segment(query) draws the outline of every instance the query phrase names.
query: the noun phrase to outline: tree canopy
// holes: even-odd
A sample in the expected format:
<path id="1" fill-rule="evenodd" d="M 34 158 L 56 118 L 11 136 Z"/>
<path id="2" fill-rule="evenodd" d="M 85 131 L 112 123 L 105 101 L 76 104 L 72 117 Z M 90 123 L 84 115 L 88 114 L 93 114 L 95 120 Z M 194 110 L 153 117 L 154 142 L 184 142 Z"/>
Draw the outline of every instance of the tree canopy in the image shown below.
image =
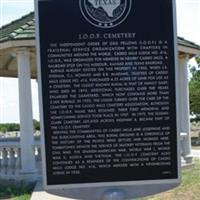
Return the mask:
<path id="1" fill-rule="evenodd" d="M 193 72 L 193 77 L 191 79 L 189 84 L 190 96 L 190 108 L 191 114 L 195 114 L 199 119 L 200 121 L 200 70 Z"/>
<path id="2" fill-rule="evenodd" d="M 0 124 L 0 132 L 6 133 L 5 132 L 19 131 L 20 127 L 19 124 L 13 123 L 8 123 L 4 124 Z"/>
<path id="3" fill-rule="evenodd" d="M 39 131 L 40 129 L 40 122 L 34 119 L 33 120 L 34 129 Z"/>
<path id="4" fill-rule="evenodd" d="M 197 56 L 196 59 L 196 61 L 200 67 L 200 56 Z"/>

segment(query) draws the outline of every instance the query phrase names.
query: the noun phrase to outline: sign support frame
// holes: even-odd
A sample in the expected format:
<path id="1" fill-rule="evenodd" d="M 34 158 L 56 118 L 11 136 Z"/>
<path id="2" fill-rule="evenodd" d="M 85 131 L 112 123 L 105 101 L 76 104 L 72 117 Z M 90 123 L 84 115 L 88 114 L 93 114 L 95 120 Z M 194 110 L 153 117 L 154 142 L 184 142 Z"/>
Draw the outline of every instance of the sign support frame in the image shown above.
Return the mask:
<path id="1" fill-rule="evenodd" d="M 136 181 L 114 182 L 90 183 L 78 184 L 56 185 L 48 185 L 47 182 L 46 161 L 46 156 L 44 132 L 43 104 L 42 95 L 42 78 L 41 71 L 40 48 L 39 21 L 38 2 L 44 0 L 35 0 L 35 12 L 36 26 L 37 60 L 38 77 L 39 97 L 40 110 L 41 132 L 42 154 L 42 159 L 43 181 L 43 185 L 45 190 L 50 190 L 53 192 L 64 189 L 70 193 L 77 193 L 73 191 L 76 189 L 80 189 L 80 193 L 85 190 L 93 188 L 96 190 L 101 191 L 102 194 L 109 189 L 114 188 L 119 189 L 124 192 L 126 187 L 137 188 L 144 188 L 145 185 L 149 188 L 154 187 L 152 195 L 157 192 L 155 186 L 162 185 L 162 186 L 167 185 L 168 190 L 171 183 L 173 187 L 179 184 L 181 180 L 181 165 L 180 142 L 180 118 L 179 114 L 180 112 L 178 104 L 180 96 L 176 95 L 176 112 L 177 116 L 176 120 L 177 130 L 177 142 L 178 172 L 178 179 L 160 180 Z M 173 4 L 173 17 L 174 41 L 175 75 L 175 88 L 177 92 L 179 88 L 178 81 L 179 83 L 178 76 L 178 70 L 177 51 L 178 53 L 177 46 L 177 41 L 176 10 L 175 1 L 172 0 Z M 137 192 L 133 190 L 131 196 L 135 196 L 133 194 Z M 135 195 L 138 197 L 143 195 Z M 109 199 L 105 197 L 105 200 L 109 200 Z M 124 200 L 117 198 L 115 199 Z M 148 192 L 151 190 L 150 188 Z"/>

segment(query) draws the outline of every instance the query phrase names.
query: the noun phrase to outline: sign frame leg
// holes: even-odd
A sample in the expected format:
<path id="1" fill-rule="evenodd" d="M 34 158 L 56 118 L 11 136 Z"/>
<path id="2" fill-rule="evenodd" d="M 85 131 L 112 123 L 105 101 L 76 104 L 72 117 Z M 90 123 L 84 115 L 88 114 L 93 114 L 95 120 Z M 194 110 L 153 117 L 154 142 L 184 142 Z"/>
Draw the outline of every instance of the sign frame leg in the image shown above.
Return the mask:
<path id="1" fill-rule="evenodd" d="M 126 198 L 125 192 L 123 190 L 119 189 L 113 189 L 111 190 L 107 190 L 104 195 L 102 200 L 125 200 Z"/>

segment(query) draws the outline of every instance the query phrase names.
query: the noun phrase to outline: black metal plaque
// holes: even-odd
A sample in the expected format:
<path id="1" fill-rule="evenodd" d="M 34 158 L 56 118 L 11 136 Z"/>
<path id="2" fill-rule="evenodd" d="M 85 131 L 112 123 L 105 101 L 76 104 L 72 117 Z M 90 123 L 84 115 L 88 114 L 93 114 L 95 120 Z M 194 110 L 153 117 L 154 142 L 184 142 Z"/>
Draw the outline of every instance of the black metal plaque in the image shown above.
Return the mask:
<path id="1" fill-rule="evenodd" d="M 43 114 L 47 184 L 52 185 L 87 183 L 121 182 L 178 179 L 177 152 L 176 102 L 175 95 L 175 62 L 173 12 L 172 0 L 48 0 L 44 1 L 40 0 L 38 4 L 41 70 Z"/>

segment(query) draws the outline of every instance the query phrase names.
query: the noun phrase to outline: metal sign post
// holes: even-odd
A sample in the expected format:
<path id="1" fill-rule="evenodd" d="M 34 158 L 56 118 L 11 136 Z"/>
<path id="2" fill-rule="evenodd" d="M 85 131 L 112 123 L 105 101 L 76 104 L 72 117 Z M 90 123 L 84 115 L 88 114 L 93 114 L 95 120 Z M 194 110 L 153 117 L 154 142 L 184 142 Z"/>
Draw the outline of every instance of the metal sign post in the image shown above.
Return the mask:
<path id="1" fill-rule="evenodd" d="M 35 0 L 36 14 L 38 69 L 42 139 L 43 169 L 44 188 L 49 191 L 66 197 L 90 200 L 121 200 L 148 195 L 172 188 L 180 183 L 179 119 L 176 93 L 177 87 L 177 62 L 175 10 L 175 4 L 173 0 L 108 0 Z"/>
<path id="2" fill-rule="evenodd" d="M 110 190 L 106 192 L 103 198 L 103 200 L 125 200 L 126 199 L 125 196 L 124 192 L 120 190 L 115 190 L 117 189 L 113 190 Z"/>

